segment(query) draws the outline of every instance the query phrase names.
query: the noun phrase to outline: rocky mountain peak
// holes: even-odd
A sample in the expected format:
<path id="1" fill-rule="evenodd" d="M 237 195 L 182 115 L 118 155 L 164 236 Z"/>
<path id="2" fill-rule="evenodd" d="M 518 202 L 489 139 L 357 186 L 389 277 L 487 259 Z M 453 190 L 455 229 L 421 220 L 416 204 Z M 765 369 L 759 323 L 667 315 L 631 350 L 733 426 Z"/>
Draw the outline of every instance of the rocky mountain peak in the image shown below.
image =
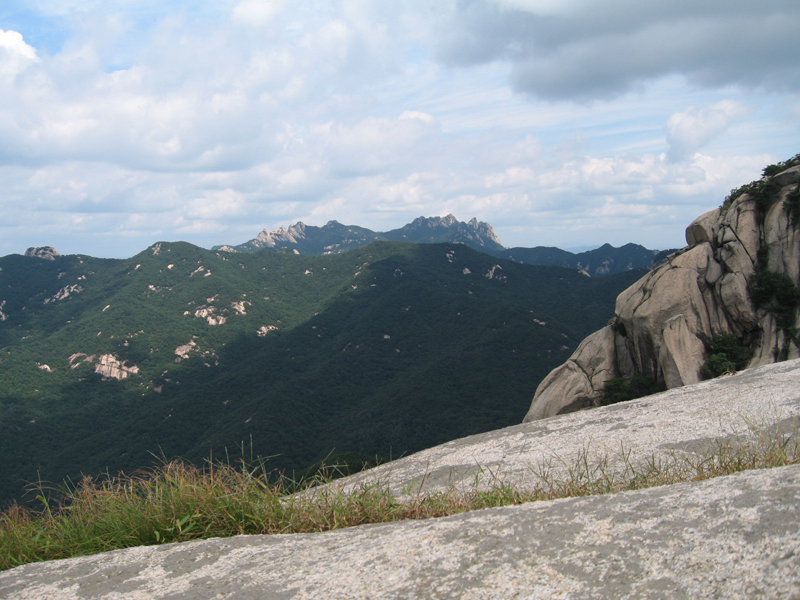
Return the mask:
<path id="1" fill-rule="evenodd" d="M 429 228 L 446 227 L 450 227 L 459 222 L 454 215 L 449 214 L 444 217 L 437 216 L 433 217 L 427 217 L 421 216 L 414 219 L 410 224 L 405 227 L 409 229 L 425 227 Z"/>
<path id="2" fill-rule="evenodd" d="M 474 247 L 487 247 L 498 250 L 503 248 L 499 238 L 489 223 L 480 222 L 474 217 L 468 222 L 460 222 L 452 213 L 442 217 L 418 217 L 409 224 L 395 232 L 402 233 L 404 238 L 408 238 L 411 233 L 422 229 L 431 230 L 442 230 L 451 232 L 449 241 L 465 243 Z"/>
<path id="3" fill-rule="evenodd" d="M 474 217 L 468 222 L 468 226 L 477 232 L 481 236 L 494 242 L 499 245 L 502 245 L 499 238 L 490 224 L 485 222 L 480 222 Z"/>
<path id="4" fill-rule="evenodd" d="M 295 243 L 299 240 L 305 238 L 306 226 L 303 222 L 299 221 L 295 224 L 290 226 L 287 231 L 283 226 L 271 231 L 263 230 L 258 235 L 253 242 L 259 242 L 258 247 L 264 247 L 273 248 L 282 243 Z"/>

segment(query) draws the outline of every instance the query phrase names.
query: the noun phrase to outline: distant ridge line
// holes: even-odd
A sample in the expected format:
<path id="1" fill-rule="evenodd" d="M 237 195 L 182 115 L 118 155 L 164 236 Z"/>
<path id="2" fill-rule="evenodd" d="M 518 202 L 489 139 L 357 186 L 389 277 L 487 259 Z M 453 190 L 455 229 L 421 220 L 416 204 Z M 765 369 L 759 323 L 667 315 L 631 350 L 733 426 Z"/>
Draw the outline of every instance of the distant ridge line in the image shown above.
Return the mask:
<path id="1" fill-rule="evenodd" d="M 377 232 L 355 225 L 344 225 L 333 219 L 321 227 L 308 225 L 300 221 L 286 228 L 282 226 L 271 231 L 264 229 L 254 238 L 241 244 L 213 246 L 212 250 L 230 252 L 252 253 L 264 249 L 282 250 L 307 255 L 339 254 L 380 240 L 422 243 L 462 243 L 480 252 L 526 264 L 563 267 L 576 269 L 589 276 L 598 277 L 640 268 L 652 269 L 661 264 L 674 249 L 663 251 L 648 249 L 637 244 L 630 243 L 617 248 L 607 243 L 596 249 L 575 253 L 553 247 L 505 248 L 491 225 L 473 218 L 467 222 L 459 221 L 452 213 L 442 217 L 418 217 L 402 227 L 385 232 Z"/>

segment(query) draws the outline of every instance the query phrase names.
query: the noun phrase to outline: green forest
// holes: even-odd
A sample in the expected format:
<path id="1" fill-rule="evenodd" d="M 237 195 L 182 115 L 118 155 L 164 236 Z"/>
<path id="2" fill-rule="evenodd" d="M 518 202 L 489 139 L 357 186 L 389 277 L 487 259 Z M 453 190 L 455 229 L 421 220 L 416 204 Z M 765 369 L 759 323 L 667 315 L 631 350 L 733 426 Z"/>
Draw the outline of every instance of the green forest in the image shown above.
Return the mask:
<path id="1" fill-rule="evenodd" d="M 208 251 L 186 243 L 158 243 L 130 259 L 114 260 L 72 255 L 51 260 L 15 255 L 0 258 L 0 447 L 4 459 L 0 472 L 0 504 L 23 501 L 26 483 L 74 481 L 81 476 L 130 472 L 176 456 L 197 463 L 209 457 L 262 457 L 271 468 L 292 473 L 334 454 L 388 460 L 456 438 L 520 423 L 540 380 L 574 351 L 580 341 L 611 318 L 616 295 L 645 273 L 641 269 L 595 279 L 571 269 L 527 265 L 482 254 L 462 244 L 375 243 L 338 255 L 307 256 L 285 251 L 264 250 L 249 254 Z M 102 358 L 111 356 L 123 380 L 97 371 Z"/>

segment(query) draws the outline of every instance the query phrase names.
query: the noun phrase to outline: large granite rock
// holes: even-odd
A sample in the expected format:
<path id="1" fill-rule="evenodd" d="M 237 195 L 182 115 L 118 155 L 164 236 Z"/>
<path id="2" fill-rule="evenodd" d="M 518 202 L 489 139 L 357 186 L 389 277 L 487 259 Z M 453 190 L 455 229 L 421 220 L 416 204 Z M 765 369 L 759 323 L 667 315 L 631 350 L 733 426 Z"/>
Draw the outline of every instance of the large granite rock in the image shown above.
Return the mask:
<path id="1" fill-rule="evenodd" d="M 797 286 L 800 282 L 800 227 L 791 221 L 784 206 L 785 196 L 795 189 L 800 178 L 800 168 L 793 167 L 772 178 L 782 186 L 776 200 L 765 212 L 748 193 L 740 194 L 726 209 L 718 208 L 698 217 L 686 230 L 687 247 L 670 256 L 667 262 L 644 277 L 617 297 L 614 317 L 606 328 L 586 339 L 566 362 L 547 376 L 537 388 L 525 422 L 596 404 L 608 379 L 638 374 L 664 382 L 669 389 L 701 381 L 700 368 L 708 354 L 707 342 L 720 333 L 732 333 L 755 351 L 749 367 L 773 363 L 777 357 L 800 357 L 800 350 L 770 312 L 755 306 L 748 290 L 760 257 L 765 255 L 767 269 L 786 277 Z M 795 327 L 800 326 L 800 315 L 795 314 Z"/>
<path id="2" fill-rule="evenodd" d="M 491 509 L 436 519 L 364 526 L 321 534 L 248 536 L 121 550 L 87 557 L 25 565 L 0 574 L 0 599 L 29 600 L 383 599 L 632 598 L 800 598 L 800 465 L 644 490 Z M 800 412 L 800 360 L 766 366 L 691 386 L 674 389 L 653 397 L 520 425 L 444 444 L 336 483 L 343 488 L 380 481 L 399 494 L 420 490 L 433 492 L 473 482 L 482 475 L 523 486 L 542 461 L 566 465 L 595 448 L 630 461 L 701 452 L 710 444 L 748 435 L 751 428 L 796 430 Z"/>
<path id="3" fill-rule="evenodd" d="M 25 256 L 29 257 L 33 257 L 40 258 L 46 260 L 55 260 L 55 258 L 60 256 L 59 252 L 50 246 L 45 246 L 43 247 L 31 247 L 26 250 Z"/>

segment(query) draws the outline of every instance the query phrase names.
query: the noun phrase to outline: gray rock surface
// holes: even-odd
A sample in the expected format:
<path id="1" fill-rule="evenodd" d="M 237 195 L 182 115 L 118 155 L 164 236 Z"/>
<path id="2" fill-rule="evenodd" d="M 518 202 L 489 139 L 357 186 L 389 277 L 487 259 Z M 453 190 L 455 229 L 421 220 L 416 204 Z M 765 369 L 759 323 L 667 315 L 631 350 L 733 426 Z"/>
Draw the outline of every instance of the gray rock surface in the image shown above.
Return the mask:
<path id="1" fill-rule="evenodd" d="M 574 353 L 569 361 L 549 373 L 536 390 L 540 401 L 531 407 L 526 420 L 536 420 L 560 412 L 568 412 L 589 406 L 585 399 L 592 397 L 595 387 L 602 384 L 615 372 L 614 359 L 614 332 L 613 327 L 607 326 L 584 339 Z"/>
<path id="2" fill-rule="evenodd" d="M 800 465 L 632 492 L 526 504 L 435 519 L 365 526 L 319 534 L 238 537 L 122 550 L 86 557 L 28 565 L 0 573 L 0 598 L 19 600 L 347 599 L 666 598 L 800 598 Z M 338 483 L 343 487 L 381 480 L 400 494 L 421 486 L 429 492 L 471 483 L 480 472 L 520 485 L 530 480 L 531 466 L 542 460 L 565 464 L 595 448 L 616 456 L 623 447 L 629 459 L 695 452 L 712 441 L 746 434 L 753 427 L 784 427 L 800 418 L 800 360 L 774 364 L 627 403 L 550 418 L 452 442 L 396 461 Z"/>
<path id="3" fill-rule="evenodd" d="M 26 250 L 25 256 L 39 258 L 47 260 L 55 260 L 56 257 L 60 256 L 59 252 L 52 247 L 48 246 L 42 247 L 31 247 Z"/>
<path id="4" fill-rule="evenodd" d="M 778 325 L 773 315 L 753 304 L 748 290 L 758 262 L 759 252 L 766 255 L 769 270 L 787 277 L 797 286 L 800 282 L 800 228 L 791 222 L 784 206 L 785 196 L 797 187 L 800 169 L 793 167 L 773 177 L 782 187 L 776 200 L 764 214 L 760 213 L 755 200 L 745 193 L 736 198 L 726 209 L 715 209 L 697 218 L 686 230 L 687 247 L 670 256 L 666 262 L 618 296 L 614 316 L 608 327 L 587 338 L 568 360 L 544 379 L 537 389 L 525 421 L 532 421 L 596 403 L 608 379 L 638 374 L 664 382 L 669 389 L 700 381 L 700 369 L 707 355 L 706 342 L 720 333 L 732 333 L 755 350 L 749 367 L 773 363 L 778 355 L 794 359 L 800 355 L 800 349 Z M 795 314 L 795 327 L 800 326 L 800 315 Z M 586 365 L 603 365 L 599 370 Z"/>
<path id="5" fill-rule="evenodd" d="M 661 598 L 800 598 L 800 466 L 762 471 L 752 471 L 708 481 L 602 496 L 537 503 L 472 512 L 446 518 L 359 527 L 320 534 L 236 537 L 117 551 L 95 556 L 23 566 L 0 575 L 0 597 L 18 600 L 129 600 L 414 599 L 482 599 L 537 598 L 584 599 Z"/>

